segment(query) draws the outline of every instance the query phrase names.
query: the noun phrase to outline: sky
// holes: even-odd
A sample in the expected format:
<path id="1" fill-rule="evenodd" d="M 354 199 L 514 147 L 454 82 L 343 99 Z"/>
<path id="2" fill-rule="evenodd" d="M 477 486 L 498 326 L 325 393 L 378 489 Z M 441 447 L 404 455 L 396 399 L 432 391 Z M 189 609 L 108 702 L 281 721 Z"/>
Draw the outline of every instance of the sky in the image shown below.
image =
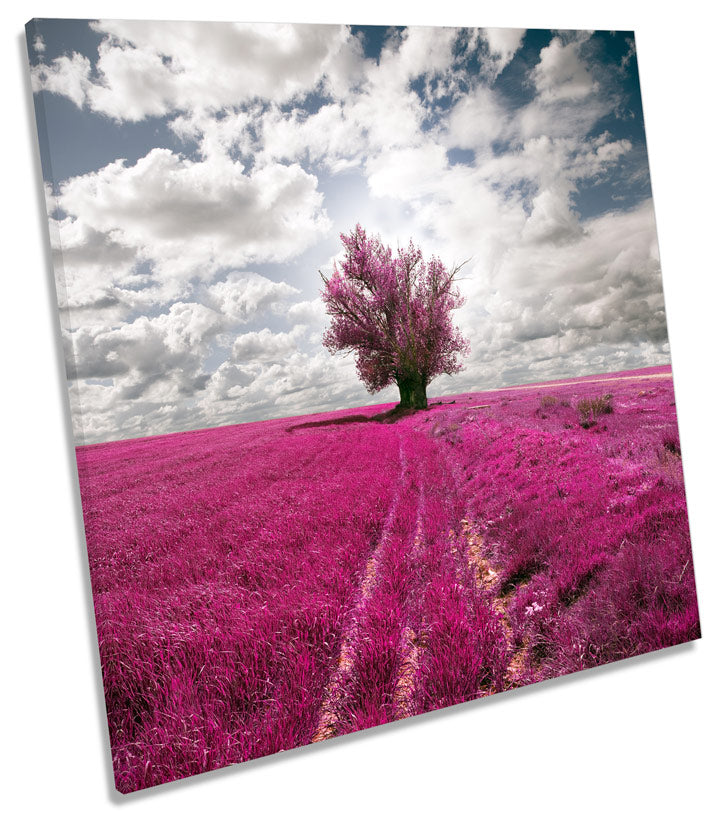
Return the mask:
<path id="1" fill-rule="evenodd" d="M 370 396 L 357 377 L 352 356 L 331 356 L 321 344 L 327 318 L 320 298 L 321 278 L 341 257 L 340 234 L 359 224 L 394 247 L 413 242 L 450 265 L 465 261 L 459 285 L 467 302 L 453 316 L 472 348 L 460 375 L 437 377 L 428 388 L 429 397 L 537 381 L 669 363 L 670 359 L 633 33 L 506 29 L 398 28 L 315 25 L 39 20 L 28 26 L 28 44 L 75 438 L 78 445 L 399 400 L 395 387 Z"/>

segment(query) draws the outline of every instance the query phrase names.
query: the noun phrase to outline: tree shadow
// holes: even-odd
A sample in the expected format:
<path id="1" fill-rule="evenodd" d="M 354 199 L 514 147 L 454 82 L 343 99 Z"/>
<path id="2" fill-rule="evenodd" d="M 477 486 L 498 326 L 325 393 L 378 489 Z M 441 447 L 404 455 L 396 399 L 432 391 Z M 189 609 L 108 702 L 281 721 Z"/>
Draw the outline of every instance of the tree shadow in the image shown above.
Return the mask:
<path id="1" fill-rule="evenodd" d="M 444 402 L 438 401 L 428 404 L 427 409 L 414 409 L 397 405 L 391 409 L 371 416 L 357 414 L 316 421 L 311 421 L 287 427 L 285 431 L 290 432 L 298 430 L 322 427 L 337 426 L 358 423 L 375 423 L 392 424 L 404 418 L 421 412 L 425 412 L 444 403 L 455 403 L 455 401 Z"/>
<path id="2" fill-rule="evenodd" d="M 287 427 L 286 431 L 291 432 L 297 430 L 314 428 L 319 427 L 336 426 L 348 424 L 369 422 L 374 420 L 374 416 L 354 415 L 349 415 L 336 418 L 317 421 L 307 422 Z"/>

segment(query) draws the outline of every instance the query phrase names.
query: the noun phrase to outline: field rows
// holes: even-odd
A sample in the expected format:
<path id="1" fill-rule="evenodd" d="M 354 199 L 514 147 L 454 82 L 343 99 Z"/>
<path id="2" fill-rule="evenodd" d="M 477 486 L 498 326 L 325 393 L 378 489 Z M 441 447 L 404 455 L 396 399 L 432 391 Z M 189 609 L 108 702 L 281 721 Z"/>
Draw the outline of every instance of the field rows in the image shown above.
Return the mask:
<path id="1" fill-rule="evenodd" d="M 607 384 L 548 385 L 542 390 L 470 394 L 406 417 L 372 420 L 378 408 L 230 427 L 80 448 L 77 455 L 117 788 L 126 792 L 398 719 L 700 636 L 671 380 L 625 377 L 606 401 Z"/>

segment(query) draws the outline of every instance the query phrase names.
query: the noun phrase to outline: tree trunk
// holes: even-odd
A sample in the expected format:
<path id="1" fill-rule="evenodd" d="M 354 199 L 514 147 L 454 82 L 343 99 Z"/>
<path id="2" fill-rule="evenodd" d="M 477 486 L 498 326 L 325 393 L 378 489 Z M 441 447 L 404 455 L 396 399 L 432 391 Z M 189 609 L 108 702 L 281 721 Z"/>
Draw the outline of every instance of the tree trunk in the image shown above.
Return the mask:
<path id="1" fill-rule="evenodd" d="M 415 374 L 404 378 L 400 377 L 397 380 L 400 393 L 400 402 L 399 406 L 404 408 L 427 409 L 426 380 L 419 374 Z"/>

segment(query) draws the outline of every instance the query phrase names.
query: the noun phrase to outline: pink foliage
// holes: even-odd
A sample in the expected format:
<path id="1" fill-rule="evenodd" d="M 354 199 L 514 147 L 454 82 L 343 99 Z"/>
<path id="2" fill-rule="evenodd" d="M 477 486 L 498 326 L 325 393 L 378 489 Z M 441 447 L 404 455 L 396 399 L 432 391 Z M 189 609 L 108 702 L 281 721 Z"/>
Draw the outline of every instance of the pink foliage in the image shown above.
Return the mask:
<path id="1" fill-rule="evenodd" d="M 373 407 L 78 448 L 77 453 L 116 784 L 120 791 L 131 791 L 696 638 L 700 633 L 672 384 L 667 367 L 599 385 L 588 381 L 468 395 L 395 418 Z M 577 405 L 612 395 L 612 411 L 584 427 Z"/>
<path id="2" fill-rule="evenodd" d="M 452 323 L 450 313 L 464 303 L 455 283 L 457 268 L 449 271 L 438 258 L 424 260 L 422 252 L 411 243 L 407 248 L 400 248 L 396 255 L 375 236 L 368 236 L 359 224 L 352 233 L 340 235 L 346 254 L 329 278 L 323 277 L 324 285 L 322 296 L 331 319 L 331 325 L 324 337 L 324 344 L 333 353 L 344 350 L 355 350 L 358 374 L 370 392 L 375 392 L 391 384 L 418 377 L 425 387 L 439 373 L 455 374 L 461 369 L 460 357 L 470 351 L 468 344 Z"/>

